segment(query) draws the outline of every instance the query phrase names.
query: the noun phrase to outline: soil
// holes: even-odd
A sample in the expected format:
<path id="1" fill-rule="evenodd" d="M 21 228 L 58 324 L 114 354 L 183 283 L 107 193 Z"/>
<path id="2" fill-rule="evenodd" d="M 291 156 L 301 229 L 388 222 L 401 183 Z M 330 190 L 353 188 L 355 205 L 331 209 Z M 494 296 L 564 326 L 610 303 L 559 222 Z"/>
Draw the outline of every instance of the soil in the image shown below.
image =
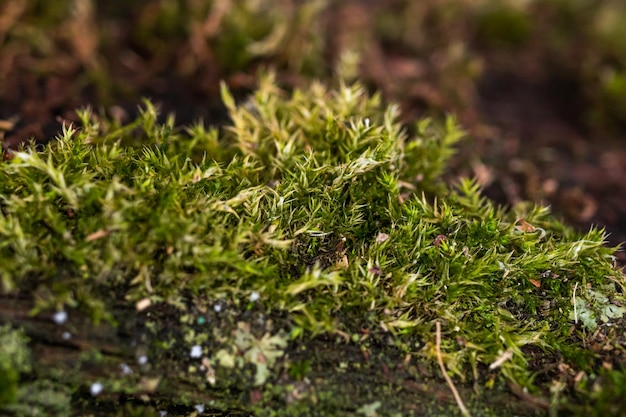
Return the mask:
<path id="1" fill-rule="evenodd" d="M 592 226 L 606 228 L 611 246 L 626 241 L 626 165 L 625 130 L 610 133 L 590 131 L 582 121 L 587 103 L 567 81 L 535 70 L 544 66 L 541 54 L 525 51 L 523 58 L 524 65 L 512 69 L 511 60 L 521 58 L 514 55 L 483 54 L 485 72 L 477 79 L 474 92 L 460 105 L 437 93 L 438 82 L 429 77 L 437 68 L 398 45 L 380 45 L 373 42 L 367 46 L 362 71 L 365 80 L 385 93 L 388 99 L 401 102 L 406 120 L 426 114 L 434 109 L 458 113 L 472 140 L 456 160 L 454 172 L 461 175 L 475 175 L 483 185 L 487 195 L 502 204 L 512 205 L 522 200 L 533 200 L 551 205 L 555 213 L 582 231 Z M 121 34 L 114 44 L 100 50 L 99 54 L 116 86 L 105 95 L 94 81 L 93 70 L 79 54 L 65 53 L 57 60 L 0 49 L 0 56 L 4 54 L 0 95 L 0 132 L 3 148 L 14 148 L 34 137 L 41 144 L 56 135 L 64 123 L 77 120 L 73 109 L 90 105 L 124 121 L 132 118 L 141 97 L 149 97 L 157 102 L 164 114 L 175 113 L 179 124 L 186 124 L 202 119 L 215 123 L 225 119 L 225 113 L 219 102 L 218 89 L 220 79 L 226 79 L 231 87 L 243 94 L 254 86 L 255 67 L 246 73 L 227 74 L 209 57 L 194 73 L 184 76 L 175 70 L 181 56 L 150 57 L 138 48 L 122 26 Z M 372 25 L 376 7 L 366 2 L 347 2 L 342 6 L 333 8 L 327 19 L 328 47 L 327 59 L 331 62 L 337 58 L 334 52 L 353 33 L 365 30 Z M 394 92 L 419 79 L 419 86 L 400 96 Z M 297 77 L 284 73 L 281 80 L 287 85 L 298 83 Z M 622 264 L 626 263 L 626 253 L 617 252 Z M 133 24 L 130 15 L 127 24 Z"/>

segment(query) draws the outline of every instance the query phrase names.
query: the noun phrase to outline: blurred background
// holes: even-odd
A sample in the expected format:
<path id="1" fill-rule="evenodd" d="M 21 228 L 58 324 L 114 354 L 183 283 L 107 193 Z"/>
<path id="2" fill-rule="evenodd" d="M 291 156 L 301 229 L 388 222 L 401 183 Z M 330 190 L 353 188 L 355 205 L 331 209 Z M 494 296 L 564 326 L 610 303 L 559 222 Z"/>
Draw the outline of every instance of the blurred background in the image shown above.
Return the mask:
<path id="1" fill-rule="evenodd" d="M 583 231 L 594 225 L 607 228 L 612 246 L 626 241 L 626 3 L 622 0 L 318 0 L 145 0 L 97 2 L 93 0 L 0 0 L 0 140 L 5 151 L 33 138 L 42 143 L 54 137 L 64 122 L 77 121 L 74 109 L 90 104 L 100 116 L 129 121 L 134 117 L 142 96 L 155 100 L 164 114 L 174 113 L 180 126 L 202 119 L 208 124 L 222 124 L 228 120 L 219 98 L 219 82 L 224 79 L 241 99 L 253 90 L 259 70 L 273 69 L 284 87 L 293 88 L 318 78 L 331 85 L 343 80 L 358 80 L 402 107 L 402 116 L 409 129 L 416 118 L 455 113 L 469 134 L 453 164 L 450 177 L 475 176 L 483 186 L 486 195 L 507 206 L 527 199 L 551 205 L 557 215 Z"/>

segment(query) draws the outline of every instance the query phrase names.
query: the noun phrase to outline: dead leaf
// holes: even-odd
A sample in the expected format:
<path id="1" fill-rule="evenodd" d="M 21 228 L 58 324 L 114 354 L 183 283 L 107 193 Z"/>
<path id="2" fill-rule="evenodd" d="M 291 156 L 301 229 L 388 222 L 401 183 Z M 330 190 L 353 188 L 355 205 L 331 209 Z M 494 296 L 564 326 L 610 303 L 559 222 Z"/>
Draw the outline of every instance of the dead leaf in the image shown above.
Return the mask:
<path id="1" fill-rule="evenodd" d="M 520 231 L 525 232 L 533 232 L 537 229 L 534 226 L 527 222 L 523 219 L 520 218 L 515 221 L 515 228 Z"/>

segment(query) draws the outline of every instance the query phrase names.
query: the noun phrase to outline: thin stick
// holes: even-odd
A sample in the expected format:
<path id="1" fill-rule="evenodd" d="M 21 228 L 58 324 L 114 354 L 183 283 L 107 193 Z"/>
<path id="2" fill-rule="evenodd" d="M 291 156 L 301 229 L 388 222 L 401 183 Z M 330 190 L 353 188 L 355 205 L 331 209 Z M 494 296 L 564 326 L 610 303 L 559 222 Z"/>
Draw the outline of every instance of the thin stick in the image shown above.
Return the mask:
<path id="1" fill-rule="evenodd" d="M 576 301 L 576 293 L 578 282 L 576 282 L 573 290 L 573 294 L 572 299 L 574 310 L 574 316 L 575 324 L 578 324 L 577 308 Z"/>
<path id="2" fill-rule="evenodd" d="M 442 357 L 440 348 L 441 344 L 441 326 L 439 320 L 436 323 L 436 350 L 438 363 L 444 377 L 452 393 L 463 416 L 470 417 L 470 415 L 461 398 L 453 382 L 447 373 Z"/>

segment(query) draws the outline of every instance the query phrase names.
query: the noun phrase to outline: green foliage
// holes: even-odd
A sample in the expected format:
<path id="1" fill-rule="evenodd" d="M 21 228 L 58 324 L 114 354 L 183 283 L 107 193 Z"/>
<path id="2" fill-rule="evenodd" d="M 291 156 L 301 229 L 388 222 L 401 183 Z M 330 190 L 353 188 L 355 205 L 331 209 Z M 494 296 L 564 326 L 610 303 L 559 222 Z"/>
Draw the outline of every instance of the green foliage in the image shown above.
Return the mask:
<path id="1" fill-rule="evenodd" d="M 156 109 L 147 101 L 138 119 L 124 127 L 81 111 L 82 127 L 67 126 L 55 143 L 41 153 L 31 149 L 15 152 L 12 160 L 0 163 L 0 275 L 3 293 L 33 293 L 37 311 L 74 307 L 86 312 L 95 320 L 116 321 L 110 306 L 119 299 L 128 302 L 149 298 L 153 304 L 174 307 L 182 324 L 194 321 L 186 311 L 212 302 L 215 310 L 211 335 L 193 330 L 180 337 L 165 338 L 157 320 L 152 323 L 159 341 L 151 349 L 170 358 L 194 345 L 206 343 L 207 383 L 228 388 L 230 382 L 250 389 L 277 381 L 281 370 L 289 370 L 301 379 L 309 366 L 306 362 L 289 365 L 287 333 L 293 342 L 317 335 L 343 335 L 352 343 L 360 343 L 360 329 L 371 329 L 374 339 L 387 340 L 433 364 L 437 352 L 433 343 L 434 322 L 443 322 L 442 352 L 448 370 L 463 381 L 472 377 L 489 385 L 497 378 L 539 390 L 529 361 L 561 351 L 564 361 L 592 373 L 594 361 L 583 361 L 586 326 L 606 326 L 623 315 L 617 302 L 623 301 L 624 278 L 612 265 L 612 249 L 604 246 L 604 232 L 593 229 L 581 236 L 551 218 L 546 208 L 524 204 L 505 211 L 481 196 L 479 188 L 472 180 L 462 180 L 455 188 L 442 183 L 441 176 L 455 144 L 463 135 L 451 117 L 442 123 L 430 120 L 419 121 L 411 137 L 397 121 L 397 107 L 383 107 L 377 95 L 369 96 L 361 85 L 345 86 L 330 91 L 320 84 L 288 94 L 278 88 L 270 75 L 262 79 L 258 90 L 244 104 L 237 104 L 225 86 L 221 90 L 233 124 L 221 131 L 195 126 L 180 132 L 171 117 L 165 124 L 156 123 Z M 271 317 L 283 317 L 280 325 L 256 331 L 250 317 L 217 311 L 237 309 L 252 293 Z M 490 377 L 478 377 L 478 370 L 492 365 Z M 182 363 L 175 376 L 187 369 Z"/>
<path id="2" fill-rule="evenodd" d="M 591 390 L 591 396 L 593 400 L 593 409 L 586 410 L 589 414 L 598 415 L 619 415 L 626 407 L 626 372 L 623 370 L 614 370 L 602 372 L 595 382 Z"/>
<path id="3" fill-rule="evenodd" d="M 67 417 L 72 415 L 70 389 L 67 387 L 49 380 L 40 380 L 22 384 L 19 388 L 17 401 L 6 408 L 13 416 L 20 417 L 26 417 L 47 416 L 52 415 L 60 417 Z"/>
<path id="4" fill-rule="evenodd" d="M 35 358 L 32 358 L 31 351 L 28 345 L 29 341 L 23 329 L 13 329 L 7 324 L 0 327 L 0 412 L 4 411 L 18 417 L 25 417 L 53 415 L 63 417 L 70 415 L 70 397 L 69 388 L 48 380 L 28 381 L 34 370 Z"/>
<path id="5" fill-rule="evenodd" d="M 30 371 L 30 353 L 27 346 L 28 340 L 22 330 L 13 330 L 10 325 L 0 326 L 0 409 L 15 402 L 18 397 L 18 390 L 20 374 L 25 373 Z"/>

